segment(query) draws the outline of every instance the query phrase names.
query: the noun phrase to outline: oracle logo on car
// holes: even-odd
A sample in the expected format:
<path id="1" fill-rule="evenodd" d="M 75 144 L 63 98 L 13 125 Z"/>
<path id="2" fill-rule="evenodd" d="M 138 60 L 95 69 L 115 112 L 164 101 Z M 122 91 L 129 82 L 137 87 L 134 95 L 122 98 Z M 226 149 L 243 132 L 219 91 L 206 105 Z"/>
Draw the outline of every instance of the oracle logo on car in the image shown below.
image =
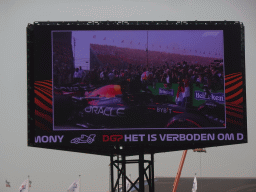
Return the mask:
<path id="1" fill-rule="evenodd" d="M 125 113 L 124 114 L 125 108 L 116 108 L 110 107 L 94 106 L 89 106 L 84 109 L 84 110 L 86 113 L 97 114 L 97 115 L 100 114 L 106 116 L 115 117 L 119 116 L 123 116 Z"/>
<path id="2" fill-rule="evenodd" d="M 114 142 L 119 142 L 123 139 L 123 135 L 103 135 L 103 142 L 109 142 L 107 141 Z"/>

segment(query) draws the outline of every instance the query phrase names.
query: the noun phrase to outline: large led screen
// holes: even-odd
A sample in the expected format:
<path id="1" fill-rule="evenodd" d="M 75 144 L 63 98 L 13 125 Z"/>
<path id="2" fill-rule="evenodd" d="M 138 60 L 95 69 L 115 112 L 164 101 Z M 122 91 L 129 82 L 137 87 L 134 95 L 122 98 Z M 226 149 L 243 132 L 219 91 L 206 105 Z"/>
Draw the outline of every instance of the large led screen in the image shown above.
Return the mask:
<path id="1" fill-rule="evenodd" d="M 136 154 L 140 152 L 149 153 L 177 150 L 188 148 L 214 146 L 247 142 L 245 92 L 245 77 L 243 51 L 242 31 L 239 23 L 233 22 L 233 26 L 229 25 L 207 26 L 171 26 L 157 26 L 151 27 L 141 25 L 136 27 L 122 26 L 112 27 L 106 24 L 102 28 L 94 26 L 48 26 L 34 25 L 34 29 L 30 33 L 34 45 L 27 44 L 34 50 L 29 53 L 28 63 L 29 107 L 29 145 L 34 146 L 108 155 L 116 153 Z"/>

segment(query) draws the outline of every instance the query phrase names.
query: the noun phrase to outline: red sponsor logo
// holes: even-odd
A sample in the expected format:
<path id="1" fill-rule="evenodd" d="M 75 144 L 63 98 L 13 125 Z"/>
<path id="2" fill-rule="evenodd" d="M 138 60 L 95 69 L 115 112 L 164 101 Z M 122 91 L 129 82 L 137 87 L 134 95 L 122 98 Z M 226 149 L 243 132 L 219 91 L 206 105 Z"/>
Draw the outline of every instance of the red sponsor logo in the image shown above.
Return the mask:
<path id="1" fill-rule="evenodd" d="M 119 142 L 123 139 L 123 135 L 103 135 L 103 142 L 109 142 L 107 141 L 114 142 Z"/>

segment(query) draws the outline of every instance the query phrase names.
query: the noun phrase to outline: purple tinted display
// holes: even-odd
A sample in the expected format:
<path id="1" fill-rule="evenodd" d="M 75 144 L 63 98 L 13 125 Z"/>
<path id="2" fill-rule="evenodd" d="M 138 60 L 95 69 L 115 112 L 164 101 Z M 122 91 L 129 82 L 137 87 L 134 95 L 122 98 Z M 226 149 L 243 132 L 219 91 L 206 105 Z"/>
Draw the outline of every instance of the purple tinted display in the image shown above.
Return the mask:
<path id="1" fill-rule="evenodd" d="M 224 79 L 225 75 L 224 64 L 224 53 L 223 30 L 194 30 L 132 31 L 100 31 L 52 31 L 52 38 L 53 100 L 54 113 L 53 118 L 53 130 L 96 130 L 164 129 L 207 129 L 226 128 L 225 92 Z"/>

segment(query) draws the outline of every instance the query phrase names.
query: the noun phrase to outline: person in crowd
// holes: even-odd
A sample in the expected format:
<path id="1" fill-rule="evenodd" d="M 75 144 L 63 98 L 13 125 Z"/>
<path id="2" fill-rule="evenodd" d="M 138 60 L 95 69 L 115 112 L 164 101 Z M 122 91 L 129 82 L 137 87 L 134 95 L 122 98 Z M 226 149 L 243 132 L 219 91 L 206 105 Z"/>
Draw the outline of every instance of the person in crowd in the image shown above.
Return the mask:
<path id="1" fill-rule="evenodd" d="M 103 68 L 100 74 L 100 80 L 102 81 L 106 80 L 104 78 L 104 70 L 106 69 Z"/>
<path id="2" fill-rule="evenodd" d="M 182 106 L 182 104 L 184 96 L 184 83 L 182 82 L 178 82 L 178 88 L 175 100 L 177 105 Z"/>
<path id="3" fill-rule="evenodd" d="M 146 68 L 143 68 L 143 73 L 141 75 L 141 82 L 143 82 L 147 80 L 147 72 Z"/>
<path id="4" fill-rule="evenodd" d="M 110 71 L 108 75 L 109 81 L 112 82 L 113 82 L 114 78 L 115 78 L 114 71 Z"/>
<path id="5" fill-rule="evenodd" d="M 218 90 L 218 88 L 219 90 L 221 85 L 220 78 L 218 75 L 218 71 L 214 66 L 211 71 L 211 84 L 210 89 L 214 91 Z"/>
<path id="6" fill-rule="evenodd" d="M 186 74 L 184 80 L 183 78 L 184 87 L 184 91 L 182 105 L 184 107 L 188 107 L 189 104 L 190 106 L 190 85 L 189 76 L 190 75 Z"/>
<path id="7" fill-rule="evenodd" d="M 223 67 L 223 63 L 220 63 L 219 66 L 219 71 L 218 75 L 220 79 L 221 85 L 220 89 L 224 89 L 224 80 Z"/>
<path id="8" fill-rule="evenodd" d="M 83 84 L 87 82 L 86 81 L 87 71 L 85 70 L 83 70 L 82 76 L 82 80 L 81 81 Z"/>
<path id="9" fill-rule="evenodd" d="M 83 70 L 81 66 L 80 65 L 78 72 L 79 83 L 80 82 L 81 82 L 83 74 Z"/>
<path id="10" fill-rule="evenodd" d="M 167 74 L 168 73 L 164 72 L 161 77 L 161 82 L 165 84 L 167 83 Z M 168 78 L 168 80 L 169 80 L 169 79 Z"/>
<path id="11" fill-rule="evenodd" d="M 76 68 L 73 76 L 74 83 L 78 83 L 79 81 L 79 68 Z"/>
<path id="12" fill-rule="evenodd" d="M 124 64 L 119 66 L 110 62 L 101 69 L 93 69 L 86 74 L 82 75 L 82 82 L 90 82 L 94 85 L 100 84 L 101 85 L 112 83 L 118 83 L 128 79 L 132 82 L 139 79 L 142 86 L 146 87 L 149 85 L 153 85 L 154 89 L 156 87 L 156 83 L 160 83 L 169 84 L 178 83 L 178 91 L 176 97 L 176 102 L 181 106 L 187 106 L 187 105 L 191 99 L 191 92 L 193 84 L 196 83 L 201 87 L 207 85 L 210 89 L 214 90 L 218 90 L 223 89 L 224 85 L 223 64 L 221 63 L 216 64 L 216 62 L 209 65 L 204 63 L 200 64 L 189 64 L 185 61 L 182 62 L 176 61 L 170 65 L 166 65 L 166 63 L 154 63 L 152 68 L 148 67 L 144 64 Z M 74 84 L 80 81 L 80 74 L 81 66 L 80 68 L 76 68 L 73 74 Z M 136 89 L 133 90 L 137 90 L 137 86 Z M 63 72 L 60 73 L 64 74 Z"/>
<path id="13" fill-rule="evenodd" d="M 150 67 L 147 74 L 147 79 L 149 84 L 152 84 L 153 82 L 153 69 Z"/>
<path id="14" fill-rule="evenodd" d="M 160 71 L 158 68 L 155 72 L 153 77 L 155 82 L 157 82 L 155 83 L 161 82 L 161 76 Z"/>

